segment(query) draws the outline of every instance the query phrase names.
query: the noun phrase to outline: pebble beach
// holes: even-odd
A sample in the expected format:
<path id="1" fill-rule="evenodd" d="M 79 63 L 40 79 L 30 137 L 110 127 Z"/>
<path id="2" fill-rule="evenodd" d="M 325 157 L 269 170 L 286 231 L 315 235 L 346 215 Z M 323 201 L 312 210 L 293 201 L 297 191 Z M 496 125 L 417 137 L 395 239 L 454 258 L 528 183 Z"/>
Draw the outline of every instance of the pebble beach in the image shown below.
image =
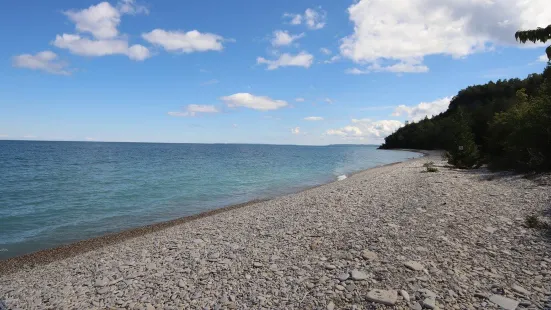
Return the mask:
<path id="1" fill-rule="evenodd" d="M 484 169 L 466 171 L 447 168 L 439 152 L 428 152 L 425 157 L 366 170 L 342 180 L 266 201 L 255 202 L 132 234 L 128 233 L 87 243 L 0 262 L 0 300 L 10 309 L 380 309 L 551 309 L 551 238 L 545 224 L 551 213 L 551 179 L 549 174 L 526 178 L 521 175 L 491 173 Z M 542 222 L 542 227 L 531 227 L 526 220 L 530 215 Z M 427 172 L 423 164 L 433 161 L 438 172 Z"/>

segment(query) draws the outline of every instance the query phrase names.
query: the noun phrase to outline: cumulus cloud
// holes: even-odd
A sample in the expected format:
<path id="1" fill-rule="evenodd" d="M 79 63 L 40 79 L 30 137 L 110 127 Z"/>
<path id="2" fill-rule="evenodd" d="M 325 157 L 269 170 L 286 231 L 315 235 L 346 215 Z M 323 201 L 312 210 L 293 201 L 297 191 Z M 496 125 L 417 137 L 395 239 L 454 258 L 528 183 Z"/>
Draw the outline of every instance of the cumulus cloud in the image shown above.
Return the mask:
<path id="1" fill-rule="evenodd" d="M 185 109 L 185 111 L 172 112 L 168 112 L 168 115 L 176 117 L 191 117 L 195 116 L 199 113 L 218 113 L 219 111 L 215 106 L 211 105 L 205 105 L 189 104 Z"/>
<path id="2" fill-rule="evenodd" d="M 291 129 L 292 134 L 298 135 L 299 133 L 300 135 L 300 127 L 296 127 Z"/>
<path id="3" fill-rule="evenodd" d="M 392 115 L 393 116 L 400 116 L 404 115 L 410 120 L 414 121 L 418 121 L 426 117 L 430 118 L 443 112 L 446 111 L 451 101 L 452 97 L 446 97 L 430 102 L 423 102 L 415 106 L 411 106 L 401 105 L 396 108 Z"/>
<path id="4" fill-rule="evenodd" d="M 302 33 L 297 35 L 290 35 L 288 31 L 276 30 L 278 31 L 274 31 L 272 40 L 271 41 L 272 46 L 277 47 L 290 45 L 291 44 L 295 41 L 303 37 L 306 34 Z"/>
<path id="5" fill-rule="evenodd" d="M 324 119 L 323 117 L 311 116 L 309 117 L 305 117 L 304 120 L 309 121 L 323 121 Z"/>
<path id="6" fill-rule="evenodd" d="M 395 120 L 387 120 L 373 121 L 369 119 L 352 119 L 352 124 L 338 129 L 330 129 L 326 131 L 327 135 L 339 136 L 346 140 L 360 140 L 372 143 L 380 143 L 387 136 L 391 134 L 404 125 L 400 122 Z"/>
<path id="7" fill-rule="evenodd" d="M 312 65 L 314 56 L 308 53 L 303 51 L 296 55 L 292 55 L 287 53 L 281 54 L 278 59 L 274 60 L 269 60 L 262 57 L 257 57 L 257 64 L 267 64 L 267 70 L 274 70 L 280 67 L 295 66 L 301 67 L 308 68 Z"/>
<path id="8" fill-rule="evenodd" d="M 24 54 L 13 57 L 12 64 L 14 67 L 25 68 L 33 70 L 39 70 L 47 72 L 53 74 L 66 75 L 70 75 L 71 73 L 67 68 L 68 64 L 62 61 L 58 61 L 58 56 L 54 52 L 48 51 L 43 51 L 34 55 L 28 54 Z"/>
<path id="9" fill-rule="evenodd" d="M 295 25 L 305 24 L 309 29 L 314 30 L 322 29 L 326 24 L 326 17 L 327 15 L 325 11 L 308 8 L 303 14 L 296 14 L 286 13 L 282 16 L 287 19 L 288 19 L 290 24 Z"/>
<path id="10" fill-rule="evenodd" d="M 350 20 L 354 23 L 354 32 L 342 40 L 340 48 L 342 55 L 356 62 L 374 64 L 381 59 L 395 62 L 381 71 L 402 72 L 425 72 L 429 69 L 422 64 L 423 58 L 430 55 L 448 55 L 456 58 L 487 50 L 493 46 L 516 44 L 513 34 L 519 29 L 529 29 L 547 25 L 551 19 L 551 12 L 548 8 L 548 0 L 502 0 L 498 1 L 480 0 L 463 1 L 457 0 L 422 0 L 400 1 L 372 0 L 359 0 L 348 8 Z M 419 62 L 411 64 L 412 58 Z"/>
<path id="11" fill-rule="evenodd" d="M 225 96 L 220 98 L 228 107 L 232 108 L 239 107 L 243 107 L 262 111 L 275 110 L 288 106 L 287 102 L 283 100 L 275 100 L 265 96 L 256 96 L 249 93 L 237 93 L 229 96 Z"/>
<path id="12" fill-rule="evenodd" d="M 53 45 L 59 48 L 67 49 L 74 54 L 84 56 L 95 57 L 120 54 L 128 56 L 132 60 L 142 61 L 150 57 L 150 53 L 148 49 L 141 45 L 137 44 L 129 47 L 127 41 L 123 39 L 106 39 L 96 40 L 83 37 L 79 35 L 67 34 L 57 35 L 55 40 L 53 41 Z"/>
<path id="13" fill-rule="evenodd" d="M 333 100 L 329 98 L 325 98 L 324 101 L 325 102 L 329 104 L 331 104 L 335 102 Z"/>
<path id="14" fill-rule="evenodd" d="M 546 54 L 542 55 L 538 58 L 538 61 L 543 62 L 548 62 L 549 60 L 549 59 Z"/>
<path id="15" fill-rule="evenodd" d="M 126 37 L 120 35 L 118 30 L 121 20 L 121 16 L 125 14 L 136 14 L 149 12 L 145 7 L 136 5 L 135 0 L 122 0 L 116 8 L 107 2 L 102 2 L 85 9 L 79 10 L 70 10 L 63 13 L 75 24 L 76 31 L 81 34 L 67 34 L 57 35 L 52 44 L 59 48 L 68 49 L 71 53 L 82 56 L 97 57 L 111 55 L 127 55 L 131 60 L 143 61 L 151 56 L 149 49 L 142 45 L 137 44 L 130 46 Z"/>
<path id="16" fill-rule="evenodd" d="M 186 32 L 182 31 L 168 31 L 161 29 L 156 29 L 150 32 L 142 34 L 142 37 L 147 41 L 152 44 L 160 46 L 169 52 L 179 52 L 186 53 L 212 51 L 219 51 L 223 49 L 223 45 L 224 37 L 210 33 L 202 33 L 196 30 Z"/>
<path id="17" fill-rule="evenodd" d="M 121 12 L 116 8 L 107 2 L 102 2 L 96 5 L 93 5 L 88 8 L 79 11 L 71 10 L 64 12 L 64 13 L 75 25 L 77 32 L 89 33 L 99 39 L 110 39 L 118 36 L 118 30 L 117 28 L 121 20 Z"/>

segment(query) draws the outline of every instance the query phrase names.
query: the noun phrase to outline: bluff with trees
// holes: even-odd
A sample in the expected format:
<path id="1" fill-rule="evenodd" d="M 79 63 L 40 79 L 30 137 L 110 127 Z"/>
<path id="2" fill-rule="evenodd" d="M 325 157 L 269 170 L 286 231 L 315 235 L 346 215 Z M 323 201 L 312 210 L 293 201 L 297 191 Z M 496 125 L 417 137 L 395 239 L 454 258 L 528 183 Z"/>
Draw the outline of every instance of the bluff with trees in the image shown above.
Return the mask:
<path id="1" fill-rule="evenodd" d="M 407 124 L 385 139 L 382 149 L 402 148 L 415 149 L 444 149 L 449 163 L 460 168 L 474 168 L 486 163 L 491 169 L 525 171 L 551 171 L 551 46 L 545 50 L 550 61 L 542 74 L 532 74 L 524 79 L 499 80 L 482 85 L 471 86 L 462 90 L 452 99 L 447 111 L 430 119 L 426 118 L 420 121 Z M 531 42 L 546 42 L 551 40 L 551 25 L 545 28 L 517 32 L 514 37 L 522 43 Z"/>

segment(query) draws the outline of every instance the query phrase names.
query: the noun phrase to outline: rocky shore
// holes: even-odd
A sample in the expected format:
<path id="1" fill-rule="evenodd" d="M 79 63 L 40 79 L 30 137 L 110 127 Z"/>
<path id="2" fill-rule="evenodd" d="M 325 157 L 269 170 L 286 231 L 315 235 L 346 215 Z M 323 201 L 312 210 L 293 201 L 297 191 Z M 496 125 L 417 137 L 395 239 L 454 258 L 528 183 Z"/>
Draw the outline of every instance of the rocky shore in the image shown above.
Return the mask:
<path id="1" fill-rule="evenodd" d="M 518 175 L 494 174 L 484 170 L 462 171 L 446 168 L 439 154 L 432 153 L 426 157 L 402 163 L 367 170 L 340 181 L 297 193 L 196 219 L 49 263 L 30 266 L 22 264 L 11 270 L 5 268 L 0 276 L 0 300 L 12 309 L 393 309 L 551 309 L 551 239 L 544 224 L 551 211 L 551 183 L 548 175 L 528 179 Z M 427 172 L 422 164 L 433 160 L 438 172 Z"/>

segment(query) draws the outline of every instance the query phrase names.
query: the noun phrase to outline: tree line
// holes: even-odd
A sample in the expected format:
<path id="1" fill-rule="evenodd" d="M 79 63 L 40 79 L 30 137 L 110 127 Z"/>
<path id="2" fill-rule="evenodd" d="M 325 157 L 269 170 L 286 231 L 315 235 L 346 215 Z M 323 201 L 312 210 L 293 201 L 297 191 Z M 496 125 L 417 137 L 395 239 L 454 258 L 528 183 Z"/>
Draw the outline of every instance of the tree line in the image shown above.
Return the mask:
<path id="1" fill-rule="evenodd" d="M 385 149 L 400 148 L 433 150 L 438 149 L 446 150 L 446 155 L 449 163 L 459 168 L 472 168 L 487 164 L 489 168 L 497 170 L 534 171 L 551 171 L 551 45 L 545 50 L 550 61 L 542 74 L 532 74 L 524 79 L 500 80 L 482 85 L 471 86 L 460 91 L 451 101 L 446 111 L 430 119 L 426 118 L 417 122 L 408 123 L 386 138 L 384 143 L 380 148 Z M 545 42 L 551 40 L 551 24 L 545 28 L 515 32 L 515 38 L 522 43 L 531 42 Z"/>

